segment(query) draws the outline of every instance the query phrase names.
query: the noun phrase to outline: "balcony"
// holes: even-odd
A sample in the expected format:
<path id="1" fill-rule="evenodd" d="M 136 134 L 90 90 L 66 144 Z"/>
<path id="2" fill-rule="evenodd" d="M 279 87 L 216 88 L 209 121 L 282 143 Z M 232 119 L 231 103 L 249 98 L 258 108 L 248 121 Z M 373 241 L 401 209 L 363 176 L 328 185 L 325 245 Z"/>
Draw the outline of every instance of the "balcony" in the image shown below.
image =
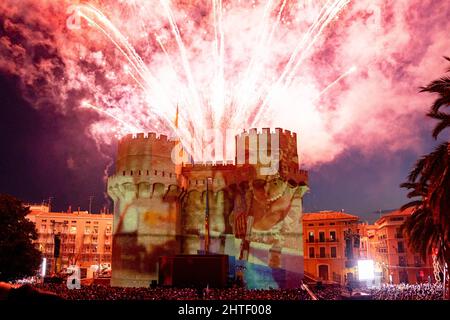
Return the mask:
<path id="1" fill-rule="evenodd" d="M 321 255 L 322 254 L 317 254 L 315 257 L 319 259 L 331 258 L 330 257 L 330 255 L 329 254 L 325 254 Z"/>
<path id="2" fill-rule="evenodd" d="M 334 243 L 338 242 L 338 239 L 332 239 L 328 238 L 326 239 L 306 239 L 305 243 L 326 243 L 330 242 Z"/>

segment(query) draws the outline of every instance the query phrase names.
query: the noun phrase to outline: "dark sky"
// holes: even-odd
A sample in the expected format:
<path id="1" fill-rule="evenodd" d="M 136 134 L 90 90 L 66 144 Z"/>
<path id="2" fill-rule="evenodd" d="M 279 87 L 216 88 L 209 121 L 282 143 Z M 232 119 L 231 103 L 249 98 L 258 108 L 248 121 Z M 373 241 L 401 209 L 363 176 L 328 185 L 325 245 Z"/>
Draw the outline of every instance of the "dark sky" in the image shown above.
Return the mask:
<path id="1" fill-rule="evenodd" d="M 54 210 L 66 210 L 70 204 L 74 210 L 79 206 L 85 210 L 88 206 L 90 195 L 94 195 L 93 204 L 93 211 L 98 211 L 108 203 L 104 193 L 106 189 L 104 181 L 104 172 L 111 160 L 100 153 L 94 141 L 85 134 L 86 125 L 90 120 L 91 113 L 81 114 L 60 114 L 50 113 L 45 110 L 36 110 L 21 98 L 21 92 L 16 78 L 0 74 L 0 146 L 2 153 L 0 160 L 0 192 L 11 194 L 31 203 L 40 203 L 44 200 L 53 197 Z M 114 147 L 107 147 L 103 152 L 112 158 Z"/>
<path id="2" fill-rule="evenodd" d="M 18 79 L 4 74 L 0 74 L 0 146 L 2 153 L 0 160 L 0 192 L 11 194 L 31 203 L 40 203 L 51 196 L 54 210 L 66 210 L 70 204 L 74 210 L 79 206 L 83 209 L 87 209 L 90 195 L 94 196 L 92 211 L 96 212 L 109 203 L 105 195 L 106 185 L 104 179 L 105 168 L 114 169 L 110 165 L 115 153 L 116 146 L 103 146 L 100 151 L 94 142 L 85 132 L 88 123 L 93 120 L 94 113 L 55 114 L 45 110 L 37 110 L 32 107 L 22 98 Z M 332 162 L 310 170 L 310 191 L 305 197 L 304 207 L 306 211 L 343 209 L 347 212 L 359 215 L 364 220 L 372 221 L 378 217 L 377 210 L 394 209 L 406 202 L 405 191 L 399 188 L 399 184 L 403 182 L 409 170 L 420 154 L 410 151 L 391 153 L 379 153 L 368 157 L 355 150 L 349 150 Z M 423 136 L 429 147 L 422 152 L 428 152 L 435 143 L 429 136 L 429 124 L 417 129 L 417 134 Z"/>

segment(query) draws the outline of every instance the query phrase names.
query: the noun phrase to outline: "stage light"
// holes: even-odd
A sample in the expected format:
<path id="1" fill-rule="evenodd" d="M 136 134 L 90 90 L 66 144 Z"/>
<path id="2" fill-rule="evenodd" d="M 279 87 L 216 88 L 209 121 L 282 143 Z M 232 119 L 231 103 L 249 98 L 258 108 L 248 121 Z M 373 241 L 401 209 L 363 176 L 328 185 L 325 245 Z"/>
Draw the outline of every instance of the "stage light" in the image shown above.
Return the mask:
<path id="1" fill-rule="evenodd" d="M 45 258 L 44 257 L 42 263 L 41 276 L 44 277 L 45 277 L 46 273 L 46 271 L 47 259 Z"/>
<path id="2" fill-rule="evenodd" d="M 374 264 L 373 260 L 358 260 L 358 270 L 359 280 L 373 280 L 374 278 Z"/>

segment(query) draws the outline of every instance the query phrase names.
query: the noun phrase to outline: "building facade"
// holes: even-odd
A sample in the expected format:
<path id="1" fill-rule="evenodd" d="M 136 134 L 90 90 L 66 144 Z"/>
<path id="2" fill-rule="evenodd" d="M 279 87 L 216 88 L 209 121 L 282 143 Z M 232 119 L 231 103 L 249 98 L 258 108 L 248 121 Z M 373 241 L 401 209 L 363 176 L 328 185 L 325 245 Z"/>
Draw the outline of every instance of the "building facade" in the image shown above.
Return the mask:
<path id="1" fill-rule="evenodd" d="M 50 275 L 63 270 L 70 265 L 76 265 L 87 268 L 93 265 L 106 264 L 111 264 L 112 256 L 112 214 L 91 214 L 86 211 L 68 212 L 49 212 L 48 206 L 30 206 L 31 213 L 26 216 L 29 220 L 35 223 L 38 234 L 38 238 L 35 243 L 37 248 L 41 251 L 47 262 L 46 271 L 46 275 Z M 55 257 L 55 241 L 57 246 L 59 241 L 59 257 Z"/>
<path id="2" fill-rule="evenodd" d="M 350 280 L 355 278 L 357 261 L 360 257 L 360 239 L 358 217 L 344 212 L 324 211 L 312 213 L 303 213 L 303 220 L 304 250 L 304 269 L 305 275 L 314 280 L 318 280 L 324 282 L 344 284 L 347 278 Z"/>
<path id="3" fill-rule="evenodd" d="M 375 261 L 376 273 L 378 280 L 382 283 L 408 283 L 425 282 L 430 280 L 434 280 L 433 269 L 430 256 L 425 262 L 420 255 L 412 250 L 408 245 L 407 235 L 401 232 L 401 226 L 409 215 L 412 213 L 412 208 L 404 211 L 397 210 L 389 213 L 383 216 L 375 222 L 374 226 L 367 228 L 365 236 L 367 239 L 368 253 L 369 257 Z"/>

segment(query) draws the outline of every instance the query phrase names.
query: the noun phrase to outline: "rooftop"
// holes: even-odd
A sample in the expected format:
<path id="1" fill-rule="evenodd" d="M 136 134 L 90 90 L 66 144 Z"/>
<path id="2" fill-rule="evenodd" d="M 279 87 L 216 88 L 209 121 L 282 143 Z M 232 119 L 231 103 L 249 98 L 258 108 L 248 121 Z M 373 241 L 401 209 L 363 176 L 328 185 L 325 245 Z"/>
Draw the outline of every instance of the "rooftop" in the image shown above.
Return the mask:
<path id="1" fill-rule="evenodd" d="M 375 222 L 375 224 L 379 224 L 386 220 L 386 218 L 400 216 L 408 216 L 412 214 L 414 210 L 414 207 L 410 207 L 412 208 L 408 208 L 402 211 L 400 209 L 392 211 L 384 215 L 379 219 Z"/>
<path id="2" fill-rule="evenodd" d="M 50 212 L 38 210 L 31 210 L 31 212 L 27 215 L 35 216 L 54 217 L 56 218 L 61 217 L 75 217 L 84 218 L 82 217 L 93 219 L 107 218 L 111 219 L 113 215 L 111 214 L 107 214 L 101 213 L 103 214 L 90 213 L 87 211 L 62 212 Z"/>
<path id="3" fill-rule="evenodd" d="M 322 220 L 334 220 L 338 219 L 345 220 L 359 220 L 359 217 L 354 215 L 349 214 L 344 212 L 330 211 L 321 211 L 317 212 L 309 213 L 304 213 L 303 216 L 303 220 L 305 221 Z"/>

